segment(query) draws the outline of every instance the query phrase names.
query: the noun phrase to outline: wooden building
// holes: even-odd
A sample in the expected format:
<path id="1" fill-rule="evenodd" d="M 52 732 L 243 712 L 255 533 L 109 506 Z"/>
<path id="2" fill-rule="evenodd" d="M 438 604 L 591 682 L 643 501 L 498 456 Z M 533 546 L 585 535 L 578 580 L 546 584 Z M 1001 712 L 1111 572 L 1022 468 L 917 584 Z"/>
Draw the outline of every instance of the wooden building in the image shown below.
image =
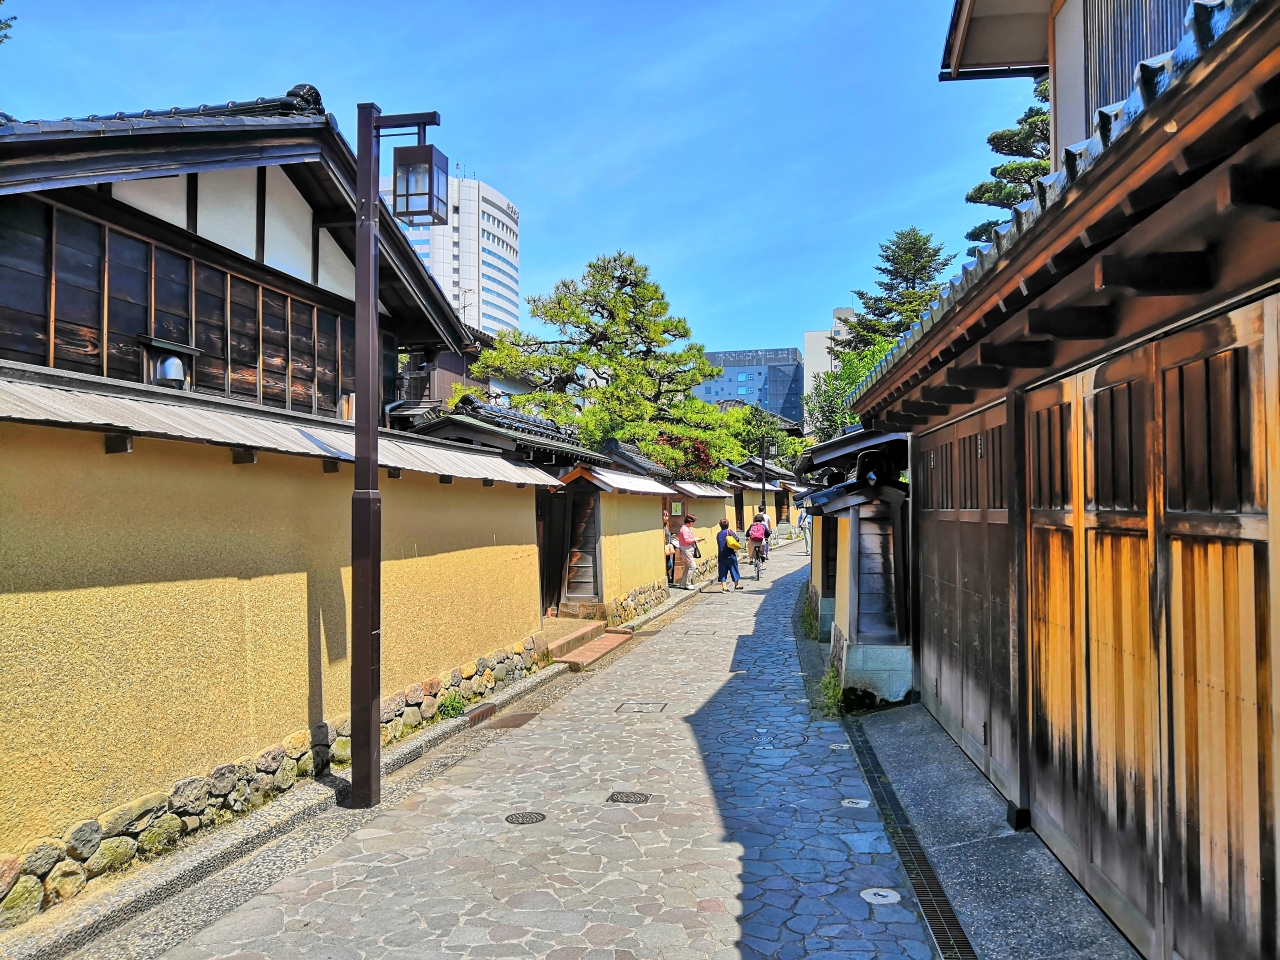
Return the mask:
<path id="1" fill-rule="evenodd" d="M 1276 566 L 1270 563 L 1280 471 L 1280 70 L 1280 3 L 1192 2 L 1173 51 L 1142 48 L 1147 8 L 1118 3 L 957 2 L 944 74 L 1052 70 L 1054 123 L 1063 129 L 1074 108 L 1092 129 L 1058 140 L 1053 173 L 1035 184 L 1035 193 L 855 392 L 851 404 L 864 420 L 912 433 L 913 581 L 916 688 L 921 700 L 1008 799 L 1011 822 L 1033 827 L 1145 956 L 1165 960 L 1274 957 L 1278 951 L 1276 851 L 1277 747 Z M 1017 30 L 990 29 L 1017 13 Z"/>
<path id="2" fill-rule="evenodd" d="M 24 122 L 0 115 L 0 557 L 0 654 L 8 771 L 0 780 L 0 849 L 18 851 L 27 842 L 210 770 L 348 713 L 351 463 L 353 455 L 355 157 L 313 88 L 299 85 L 283 97 L 161 113 Z M 535 492 L 558 483 L 553 473 L 493 449 L 384 429 L 379 446 L 383 493 L 382 683 L 387 696 L 425 682 L 530 639 L 541 630 Z M 379 271 L 384 399 L 393 397 L 399 354 L 469 351 L 473 340 L 384 207 Z"/>

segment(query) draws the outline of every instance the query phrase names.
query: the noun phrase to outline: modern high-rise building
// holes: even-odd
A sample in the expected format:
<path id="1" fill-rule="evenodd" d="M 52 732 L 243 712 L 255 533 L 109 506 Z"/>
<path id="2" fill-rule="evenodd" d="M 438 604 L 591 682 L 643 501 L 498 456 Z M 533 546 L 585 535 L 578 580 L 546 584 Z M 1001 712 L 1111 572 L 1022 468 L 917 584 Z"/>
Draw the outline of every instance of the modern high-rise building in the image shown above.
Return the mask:
<path id="1" fill-rule="evenodd" d="M 812 392 L 815 379 L 820 373 L 829 372 L 834 368 L 830 350 L 834 338 L 847 336 L 846 323 L 853 319 L 854 312 L 853 308 L 835 308 L 833 312 L 831 328 L 822 330 L 804 332 L 804 391 L 806 395 Z"/>
<path id="2" fill-rule="evenodd" d="M 803 416 L 804 357 L 797 348 L 709 352 L 705 356 L 713 365 L 723 368 L 723 374 L 717 379 L 705 381 L 694 389 L 694 395 L 710 403 L 731 399 L 759 405 L 770 412 L 800 423 Z"/>
<path id="3" fill-rule="evenodd" d="M 506 330 L 519 330 L 521 301 L 519 289 L 519 211 L 506 197 L 481 180 L 450 177 L 449 183 L 449 224 L 403 228 L 421 259 L 440 284 L 464 323 L 494 335 Z M 385 197 L 391 190 L 390 178 L 384 178 L 382 186 Z"/>

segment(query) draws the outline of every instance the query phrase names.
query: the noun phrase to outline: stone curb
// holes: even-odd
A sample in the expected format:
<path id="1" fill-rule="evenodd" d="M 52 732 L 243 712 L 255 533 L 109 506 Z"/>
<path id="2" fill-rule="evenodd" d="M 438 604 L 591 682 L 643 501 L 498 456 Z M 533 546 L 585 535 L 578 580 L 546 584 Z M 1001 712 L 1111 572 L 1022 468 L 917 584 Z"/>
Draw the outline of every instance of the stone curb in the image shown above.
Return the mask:
<path id="1" fill-rule="evenodd" d="M 254 812 L 211 832 L 190 848 L 181 849 L 129 872 L 117 883 L 107 885 L 97 896 L 91 893 L 61 906 L 57 914 L 42 914 L 56 919 L 45 924 L 38 918 L 8 934 L 0 935 L 0 957 L 4 960 L 54 960 L 74 952 L 145 911 L 160 904 L 261 847 L 336 806 L 338 796 L 350 786 L 348 773 L 332 773 L 318 780 L 299 783 L 295 788 Z M 393 747 L 382 755 L 381 770 L 384 777 L 423 757 L 424 753 L 470 729 L 468 719 L 460 717 L 433 724 L 429 729 Z M 483 700 L 501 710 L 569 671 L 568 665 L 553 664 Z M 42 929 L 26 932 L 32 924 Z"/>

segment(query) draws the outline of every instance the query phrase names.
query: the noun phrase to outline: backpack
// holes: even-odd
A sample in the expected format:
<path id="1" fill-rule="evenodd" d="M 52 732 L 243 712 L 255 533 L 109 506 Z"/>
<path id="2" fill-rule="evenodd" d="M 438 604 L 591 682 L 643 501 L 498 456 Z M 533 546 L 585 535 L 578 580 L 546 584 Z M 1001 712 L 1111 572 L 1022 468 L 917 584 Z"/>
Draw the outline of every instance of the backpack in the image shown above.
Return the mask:
<path id="1" fill-rule="evenodd" d="M 767 539 L 767 528 L 761 522 L 755 522 L 750 527 L 747 534 L 749 539 L 762 541 Z"/>

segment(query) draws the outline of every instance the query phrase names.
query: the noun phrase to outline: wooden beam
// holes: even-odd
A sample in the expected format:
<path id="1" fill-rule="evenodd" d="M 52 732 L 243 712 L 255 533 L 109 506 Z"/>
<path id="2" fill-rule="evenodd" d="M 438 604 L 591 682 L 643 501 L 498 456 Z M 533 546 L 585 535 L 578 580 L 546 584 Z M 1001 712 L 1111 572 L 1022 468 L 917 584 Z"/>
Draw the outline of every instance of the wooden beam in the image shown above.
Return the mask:
<path id="1" fill-rule="evenodd" d="M 1113 308 L 1109 306 L 1066 308 L 1048 310 L 1032 309 L 1027 314 L 1028 332 L 1034 335 L 1046 336 L 1064 340 L 1092 340 L 1107 339 L 1115 334 L 1118 324 Z"/>
<path id="2" fill-rule="evenodd" d="M 915 401 L 907 400 L 902 402 L 902 409 L 904 413 L 927 417 L 934 416 L 943 416 L 949 413 L 950 409 L 949 405 L 923 401 Z"/>
<path id="3" fill-rule="evenodd" d="M 887 411 L 885 415 L 885 422 L 895 426 L 921 426 L 927 424 L 927 418 L 923 416 L 918 416 L 896 411 Z"/>
<path id="4" fill-rule="evenodd" d="M 956 386 L 943 385 L 941 386 L 925 386 L 921 388 L 921 399 L 925 401 L 943 404 L 965 404 L 974 402 L 976 395 L 973 391 Z"/>
<path id="5" fill-rule="evenodd" d="M 1008 367 L 974 364 L 964 367 L 951 367 L 946 370 L 946 381 L 947 385 L 978 389 L 999 389 L 1007 386 L 1009 381 Z"/>
<path id="6" fill-rule="evenodd" d="M 1219 184 L 1218 197 L 1218 212 L 1223 213 L 1235 208 L 1267 220 L 1280 219 L 1280 169 L 1254 170 L 1242 164 L 1230 166 Z"/>
<path id="7" fill-rule="evenodd" d="M 1000 367 L 1027 369 L 1043 369 L 1052 365 L 1055 351 L 1053 340 L 1038 340 L 998 344 L 983 343 L 979 345 L 979 364 Z"/>
<path id="8" fill-rule="evenodd" d="M 1162 252 L 1126 259 L 1115 256 L 1102 256 L 1095 265 L 1094 288 L 1096 292 L 1124 290 L 1138 296 L 1175 296 L 1200 294 L 1212 290 L 1214 283 L 1214 271 L 1209 251 L 1189 252 Z"/>

